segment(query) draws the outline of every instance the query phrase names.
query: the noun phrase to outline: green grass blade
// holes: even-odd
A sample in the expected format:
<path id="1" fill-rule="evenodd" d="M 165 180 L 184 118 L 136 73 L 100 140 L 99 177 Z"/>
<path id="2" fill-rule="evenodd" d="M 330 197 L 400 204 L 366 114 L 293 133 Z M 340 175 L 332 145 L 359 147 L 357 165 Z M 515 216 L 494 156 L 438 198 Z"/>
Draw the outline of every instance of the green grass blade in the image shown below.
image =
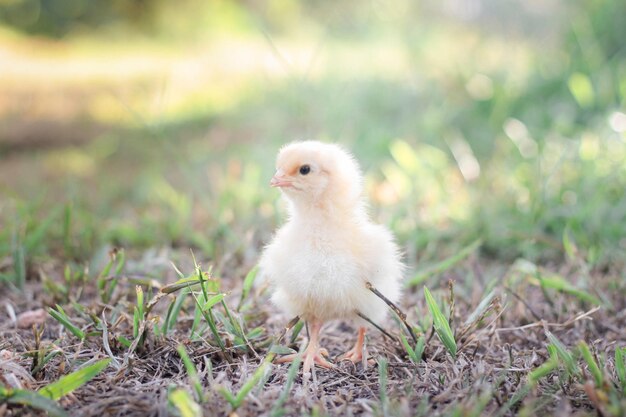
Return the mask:
<path id="1" fill-rule="evenodd" d="M 56 206 L 51 210 L 49 215 L 42 221 L 31 231 L 27 234 L 24 240 L 24 247 L 25 251 L 29 254 L 33 252 L 36 247 L 40 245 L 43 241 L 46 234 L 49 228 L 54 224 L 61 213 L 62 208 L 60 206 Z"/>
<path id="2" fill-rule="evenodd" d="M 180 388 L 178 388 L 168 393 L 168 400 L 171 405 L 176 408 L 181 417 L 202 417 L 203 413 L 201 408 L 185 390 Z"/>
<path id="3" fill-rule="evenodd" d="M 181 310 L 187 294 L 191 291 L 189 288 L 185 288 L 176 298 L 171 307 L 171 311 L 168 311 L 168 320 L 166 321 L 166 325 L 165 329 L 164 334 L 167 334 L 171 329 L 175 327 Z"/>
<path id="4" fill-rule="evenodd" d="M 587 364 L 590 372 L 593 376 L 597 387 L 602 387 L 604 378 L 602 372 L 599 367 L 592 355 L 588 345 L 584 341 L 580 341 L 578 345 L 583 358 Z"/>
<path id="5" fill-rule="evenodd" d="M 185 367 L 191 383 L 195 391 L 197 400 L 202 403 L 204 400 L 204 396 L 202 386 L 200 380 L 198 376 L 197 370 L 186 351 L 184 346 L 180 343 L 177 347 L 177 350 L 183 362 Z"/>
<path id="6" fill-rule="evenodd" d="M 404 334 L 405 333 L 400 333 L 400 335 L 401 341 L 408 355 L 410 360 L 415 364 L 416 364 L 420 361 L 419 360 L 414 350 L 410 345 Z"/>
<path id="7" fill-rule="evenodd" d="M 114 255 L 110 254 L 110 258 L 109 260 L 102 270 L 99 275 L 99 279 L 103 280 L 104 283 L 106 279 L 109 276 L 114 263 Z"/>
<path id="8" fill-rule="evenodd" d="M 50 417 L 69 417 L 65 410 L 59 406 L 56 402 L 51 399 L 36 392 L 21 389 L 17 390 L 10 390 L 8 398 L 5 399 L 9 403 L 23 405 L 47 412 Z"/>
<path id="9" fill-rule="evenodd" d="M 463 248 L 455 254 L 419 272 L 407 282 L 407 286 L 413 286 L 421 284 L 429 277 L 443 272 L 451 268 L 474 252 L 482 245 L 482 239 L 477 239 L 469 245 Z"/>
<path id="10" fill-rule="evenodd" d="M 566 347 L 554 334 L 549 331 L 546 331 L 546 335 L 550 342 L 554 347 L 556 351 L 558 357 L 564 364 L 567 371 L 569 375 L 575 375 L 577 372 L 577 368 L 576 363 L 572 355 Z"/>
<path id="11" fill-rule="evenodd" d="M 570 235 L 571 232 L 569 224 L 563 229 L 562 241 L 563 247 L 567 256 L 571 260 L 575 260 L 577 252 L 576 246 L 572 239 Z"/>
<path id="12" fill-rule="evenodd" d="M 63 234 L 62 232 L 65 255 L 68 258 L 72 256 L 72 247 L 71 232 L 72 218 L 73 206 L 70 202 L 64 205 L 63 222 Z"/>
<path id="13" fill-rule="evenodd" d="M 271 411 L 270 417 L 280 417 L 286 413 L 282 407 L 289 397 L 292 387 L 299 370 L 302 359 L 300 356 L 296 356 L 291 365 L 290 366 L 285 384 L 281 393 L 279 397 Z"/>
<path id="14" fill-rule="evenodd" d="M 133 314 L 133 338 L 137 338 L 138 336 L 141 320 L 139 311 L 137 307 L 134 307 Z"/>
<path id="15" fill-rule="evenodd" d="M 136 304 L 141 317 L 144 318 L 144 293 L 142 288 L 140 285 L 136 285 Z"/>
<path id="16" fill-rule="evenodd" d="M 222 293 L 223 294 L 218 294 L 210 298 L 203 304 L 202 309 L 204 311 L 210 310 L 213 306 L 221 302 L 224 298 L 226 294 Z"/>
<path id="17" fill-rule="evenodd" d="M 225 312 L 229 322 L 232 329 L 232 334 L 241 338 L 245 339 L 245 335 L 241 325 L 233 315 L 227 305 L 225 301 L 222 299 L 221 303 Z"/>
<path id="18" fill-rule="evenodd" d="M 618 378 L 624 395 L 626 395 L 626 366 L 625 362 L 626 356 L 626 348 L 617 347 L 615 353 L 615 367 Z"/>
<path id="19" fill-rule="evenodd" d="M 49 361 L 55 357 L 63 351 L 56 349 L 50 352 L 44 356 L 44 358 L 38 363 L 36 367 L 32 368 L 31 375 L 35 375 L 41 371 Z"/>
<path id="20" fill-rule="evenodd" d="M 116 251 L 114 257 L 111 262 L 111 267 L 116 259 L 117 261 L 113 276 L 108 280 L 108 287 L 106 277 L 104 277 L 105 280 L 103 289 L 105 298 L 107 301 L 111 299 L 116 288 L 118 284 L 120 275 L 123 269 L 125 261 L 125 252 L 122 250 Z"/>
<path id="21" fill-rule="evenodd" d="M 23 245 L 17 244 L 14 249 L 13 253 L 14 269 L 15 273 L 14 278 L 14 283 L 18 289 L 23 290 L 25 285 L 26 279 L 26 271 L 25 250 Z"/>
<path id="22" fill-rule="evenodd" d="M 200 266 L 197 263 L 194 255 L 192 250 L 192 255 L 195 269 L 196 275 L 200 283 L 200 285 L 204 300 L 208 300 L 208 292 L 205 283 L 205 278 Z"/>
<path id="23" fill-rule="evenodd" d="M 171 284 L 165 286 L 161 288 L 160 292 L 168 294 L 172 293 L 185 288 L 190 288 L 200 284 L 201 281 L 196 277 L 183 278 Z"/>
<path id="24" fill-rule="evenodd" d="M 140 323 L 145 319 L 144 314 L 144 295 L 142 287 L 136 284 L 136 307 L 134 308 L 133 321 L 133 337 L 136 338 L 138 334 Z"/>
<path id="25" fill-rule="evenodd" d="M 260 367 L 256 370 L 252 377 L 247 381 L 243 385 L 235 397 L 235 409 L 240 407 L 243 403 L 246 397 L 250 392 L 261 380 L 265 374 L 267 370 L 271 367 L 271 362 L 266 359 L 262 362 Z"/>
<path id="26" fill-rule="evenodd" d="M 57 309 L 60 311 L 57 311 L 51 308 L 48 309 L 48 313 L 67 329 L 70 332 L 75 336 L 81 340 L 85 340 L 85 333 L 79 328 L 73 324 L 65 314 L 60 306 L 57 305 Z"/>
<path id="27" fill-rule="evenodd" d="M 237 311 L 239 311 L 243 305 L 244 301 L 248 296 L 251 290 L 259 270 L 259 266 L 255 266 L 249 271 L 244 280 L 243 284 L 242 291 L 239 303 L 237 307 Z"/>
<path id="28" fill-rule="evenodd" d="M 117 252 L 116 257 L 117 262 L 115 270 L 115 276 L 119 276 L 122 272 L 125 264 L 125 251 L 122 249 Z"/>
<path id="29" fill-rule="evenodd" d="M 111 256 L 109 260 L 98 276 L 97 281 L 98 288 L 101 292 L 101 296 L 105 297 L 104 289 L 105 291 L 106 284 L 106 280 L 110 274 L 111 269 L 114 263 L 114 256 Z"/>
<path id="30" fill-rule="evenodd" d="M 204 310 L 200 304 L 198 299 L 192 291 L 191 293 L 194 299 L 197 307 L 201 312 L 203 316 L 207 322 L 216 342 L 220 348 L 223 353 L 226 354 L 225 344 L 222 340 L 217 327 L 214 316 L 211 309 Z"/>
<path id="31" fill-rule="evenodd" d="M 480 318 L 490 305 L 491 301 L 495 298 L 496 294 L 496 290 L 492 290 L 484 297 L 474 311 L 467 318 L 464 323 L 466 326 L 471 324 Z"/>
<path id="32" fill-rule="evenodd" d="M 130 348 L 131 344 L 132 346 L 132 341 L 121 335 L 117 336 L 117 339 L 120 344 L 126 348 Z"/>
<path id="33" fill-rule="evenodd" d="M 590 294 L 575 287 L 564 278 L 558 275 L 552 275 L 550 276 L 538 276 L 537 278 L 541 287 L 553 289 L 557 291 L 566 293 L 574 296 L 585 302 L 596 305 L 600 305 L 603 303 L 598 298 Z"/>
<path id="34" fill-rule="evenodd" d="M 424 336 L 420 334 L 420 336 L 414 350 L 416 356 L 419 362 L 422 360 L 425 348 L 426 340 Z"/>
<path id="35" fill-rule="evenodd" d="M 110 358 L 107 358 L 62 377 L 57 381 L 47 385 L 39 390 L 38 393 L 52 400 L 57 400 L 85 384 L 107 367 L 111 360 Z"/>
<path id="36" fill-rule="evenodd" d="M 425 339 L 423 335 L 420 336 L 415 347 L 416 348 L 412 348 L 404 333 L 401 333 L 400 335 L 402 343 L 411 361 L 415 364 L 419 363 L 422 358 L 425 346 Z"/>
<path id="37" fill-rule="evenodd" d="M 291 342 L 292 344 L 296 342 L 297 338 L 304 327 L 305 323 L 304 320 L 301 320 L 293 326 L 292 333 L 290 340 L 290 344 Z"/>
<path id="38" fill-rule="evenodd" d="M 558 361 L 552 359 L 549 359 L 540 366 L 529 373 L 528 378 L 531 385 L 535 385 L 540 379 L 548 375 L 556 369 L 559 365 Z"/>
<path id="39" fill-rule="evenodd" d="M 384 416 L 388 416 L 389 399 L 387 391 L 388 379 L 388 367 L 387 360 L 383 357 L 378 358 L 379 383 L 380 403 L 381 403 L 382 411 Z"/>
<path id="40" fill-rule="evenodd" d="M 173 267 L 176 273 L 179 277 L 179 279 L 185 279 L 185 277 L 184 275 L 173 262 L 170 261 L 171 266 Z"/>
<path id="41" fill-rule="evenodd" d="M 285 355 L 297 353 L 295 350 L 286 346 L 280 345 L 275 345 L 275 344 L 270 347 L 269 352 L 278 355 Z"/>
<path id="42" fill-rule="evenodd" d="M 446 319 L 428 288 L 424 286 L 424 293 L 426 301 L 432 317 L 436 333 L 446 348 L 453 357 L 454 358 L 456 357 L 457 347 L 455 340 L 447 319 Z"/>
<path id="43" fill-rule="evenodd" d="M 497 412 L 492 415 L 495 417 L 502 417 L 506 415 L 509 411 L 512 408 L 526 397 L 530 392 L 532 388 L 530 382 L 529 384 L 525 384 L 514 393 L 511 397 Z M 555 366 L 559 366 L 556 363 Z"/>
<path id="44" fill-rule="evenodd" d="M 217 390 L 231 406 L 234 409 L 238 408 L 237 407 L 237 401 L 235 397 L 232 393 L 228 388 L 221 386 L 217 386 Z"/>

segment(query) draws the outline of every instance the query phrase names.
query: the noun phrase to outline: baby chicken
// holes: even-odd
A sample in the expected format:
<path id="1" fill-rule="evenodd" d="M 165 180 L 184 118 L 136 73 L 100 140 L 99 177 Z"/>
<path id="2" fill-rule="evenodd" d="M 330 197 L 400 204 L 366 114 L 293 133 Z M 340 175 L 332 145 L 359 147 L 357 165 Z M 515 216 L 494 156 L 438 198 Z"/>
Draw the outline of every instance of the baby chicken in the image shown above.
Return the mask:
<path id="1" fill-rule="evenodd" d="M 314 363 L 327 368 L 335 367 L 323 357 L 329 354 L 320 348 L 319 336 L 323 322 L 335 319 L 358 319 L 359 327 L 356 344 L 342 358 L 356 362 L 363 360 L 363 346 L 366 330 L 365 321 L 358 318 L 359 313 L 378 325 L 386 315 L 387 305 L 365 286 L 368 281 L 393 303 L 397 302 L 400 296 L 400 283 L 404 269 L 393 235 L 383 226 L 372 223 L 367 213 L 362 195 L 362 176 L 358 165 L 352 155 L 339 146 L 315 141 L 289 143 L 280 150 L 276 164 L 277 170 L 270 183 L 271 187 L 279 187 L 288 203 L 289 220 L 277 231 L 272 241 L 265 249 L 260 262 L 261 273 L 268 279 L 273 289 L 272 302 L 292 316 L 300 316 L 309 324 L 310 341 L 303 355 L 303 372 L 309 372 Z M 278 360 L 284 363 L 293 360 L 296 355 L 289 355 Z"/>

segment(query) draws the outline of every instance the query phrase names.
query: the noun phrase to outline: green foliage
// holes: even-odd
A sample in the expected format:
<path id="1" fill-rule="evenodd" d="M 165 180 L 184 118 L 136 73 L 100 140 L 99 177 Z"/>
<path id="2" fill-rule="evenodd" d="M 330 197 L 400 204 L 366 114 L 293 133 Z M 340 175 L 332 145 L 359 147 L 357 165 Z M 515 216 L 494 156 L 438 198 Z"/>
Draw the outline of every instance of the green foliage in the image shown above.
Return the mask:
<path id="1" fill-rule="evenodd" d="M 553 358 L 549 358 L 546 362 L 529 373 L 528 379 L 531 386 L 536 385 L 540 379 L 545 377 L 554 371 L 559 366 L 559 362 Z"/>
<path id="2" fill-rule="evenodd" d="M 595 381 L 596 387 L 602 387 L 604 380 L 603 374 L 594 358 L 593 357 L 586 342 L 580 341 L 578 346 L 580 350 L 581 354 L 583 358 L 587 364 L 589 372 L 593 375 Z"/>
<path id="3" fill-rule="evenodd" d="M 443 314 L 437 303 L 427 287 L 424 287 L 424 293 L 427 304 L 433 320 L 433 325 L 439 338 L 453 358 L 456 357 L 457 349 L 455 338 L 448 321 Z"/>
<path id="4" fill-rule="evenodd" d="M 54 401 L 47 397 L 36 392 L 22 389 L 8 389 L 0 386 L 0 400 L 5 401 L 10 404 L 16 404 L 28 406 L 46 412 L 51 417 L 68 417 L 69 415 Z"/>
<path id="5" fill-rule="evenodd" d="M 92 379 L 108 366 L 111 360 L 112 359 L 105 359 L 85 367 L 62 377 L 57 381 L 47 385 L 38 391 L 39 394 L 53 400 L 57 400 L 77 389 Z"/>
<path id="6" fill-rule="evenodd" d="M 551 343 L 556 352 L 558 359 L 563 362 L 567 371 L 571 375 L 577 374 L 577 367 L 576 362 L 573 356 L 565 346 L 552 332 L 546 331 L 546 335 Z"/>
<path id="7" fill-rule="evenodd" d="M 82 330 L 72 323 L 70 318 L 67 315 L 61 306 L 56 305 L 56 310 L 51 308 L 48 309 L 48 313 L 67 329 L 71 333 L 82 341 L 85 339 L 86 335 L 83 330 Z"/>
<path id="8" fill-rule="evenodd" d="M 422 335 L 419 336 L 418 341 L 415 347 L 411 347 L 404 333 L 400 333 L 401 341 L 411 361 L 415 364 L 419 363 L 421 361 L 425 347 L 425 337 Z"/>
<path id="9" fill-rule="evenodd" d="M 76 30 L 82 27 L 89 27 L 93 30 L 98 27 L 104 27 L 111 24 L 118 24 L 123 23 L 130 27 L 144 27 L 155 20 L 154 15 L 163 2 L 159 1 L 143 2 L 134 2 L 130 0 L 124 0 L 113 2 L 101 0 L 90 1 L 86 0 L 77 0 L 69 2 L 60 2 L 52 0 L 19 0 L 6 3 L 0 15 L 0 22 L 28 33 L 56 37 L 61 37 L 69 32 Z"/>
<path id="10" fill-rule="evenodd" d="M 241 296 L 237 309 L 238 312 L 243 305 L 244 301 L 248 296 L 251 290 L 259 269 L 257 265 L 249 271 L 244 280 Z"/>
<path id="11" fill-rule="evenodd" d="M 202 307 L 202 311 L 207 311 L 209 310 L 215 305 L 222 302 L 226 294 L 222 293 L 218 294 L 211 297 L 204 303 Z"/>
<path id="12" fill-rule="evenodd" d="M 236 395 L 231 392 L 228 388 L 222 386 L 217 388 L 218 392 L 225 398 L 234 410 L 236 410 L 243 405 L 247 396 L 258 383 L 264 378 L 266 374 L 271 368 L 271 363 L 275 355 L 270 354 L 262 361 L 259 367 L 250 378 L 241 387 Z"/>
<path id="13" fill-rule="evenodd" d="M 196 403 L 190 395 L 184 389 L 180 388 L 176 388 L 168 393 L 168 400 L 171 405 L 176 409 L 180 417 L 202 417 L 203 415 L 200 405 Z"/>
<path id="14" fill-rule="evenodd" d="M 204 402 L 204 395 L 202 386 L 195 366 L 189 357 L 183 345 L 178 345 L 177 350 L 183 362 L 196 396 L 196 400 L 200 402 L 200 403 Z"/>
<path id="15" fill-rule="evenodd" d="M 557 275 L 550 276 L 542 276 L 538 278 L 541 286 L 545 288 L 549 288 L 568 293 L 577 297 L 582 300 L 592 304 L 599 305 L 601 304 L 601 301 L 596 297 L 592 295 L 587 292 L 577 289 L 566 280 L 562 277 Z"/>
<path id="16" fill-rule="evenodd" d="M 463 248 L 453 255 L 417 273 L 413 278 L 408 281 L 408 285 L 412 286 L 421 284 L 429 277 L 446 271 L 476 251 L 481 246 L 482 242 L 479 238 L 467 246 Z"/>
<path id="17" fill-rule="evenodd" d="M 289 412 L 282 407 L 288 399 L 291 392 L 291 389 L 298 374 L 300 366 L 302 360 L 300 356 L 296 356 L 290 366 L 287 376 L 287 378 L 282 391 L 278 399 L 272 408 L 270 415 L 272 417 L 281 417 Z"/>
<path id="18" fill-rule="evenodd" d="M 388 415 L 389 403 L 389 399 L 387 390 L 388 386 L 388 362 L 384 357 L 380 357 L 377 361 L 378 367 L 378 371 L 379 379 L 378 377 L 379 387 L 379 399 L 382 409 L 382 415 Z"/>
<path id="19" fill-rule="evenodd" d="M 109 254 L 110 259 L 97 277 L 97 284 L 102 301 L 106 303 L 109 301 L 116 287 L 125 263 L 125 254 L 123 250 L 113 249 Z M 113 269 L 113 275 L 111 273 L 112 268 Z"/>
<path id="20" fill-rule="evenodd" d="M 625 396 L 626 394 L 626 348 L 617 347 L 615 351 L 615 366 L 618 377 L 622 390 Z"/>
<path id="21" fill-rule="evenodd" d="M 480 302 L 477 306 L 467 317 L 464 323 L 465 326 L 469 326 L 478 321 L 483 319 L 493 305 L 492 301 L 496 298 L 496 290 L 491 290 Z"/>

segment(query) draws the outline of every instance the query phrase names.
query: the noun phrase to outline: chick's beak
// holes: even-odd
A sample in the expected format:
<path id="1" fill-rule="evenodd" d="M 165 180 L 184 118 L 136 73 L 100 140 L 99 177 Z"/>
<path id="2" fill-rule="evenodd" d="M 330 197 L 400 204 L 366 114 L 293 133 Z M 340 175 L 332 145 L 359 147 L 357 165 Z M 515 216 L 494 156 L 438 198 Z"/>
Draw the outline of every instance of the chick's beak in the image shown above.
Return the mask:
<path id="1" fill-rule="evenodd" d="M 270 182 L 270 186 L 275 187 L 283 188 L 284 187 L 291 187 L 292 183 L 287 177 L 281 170 L 278 170 L 272 178 Z"/>

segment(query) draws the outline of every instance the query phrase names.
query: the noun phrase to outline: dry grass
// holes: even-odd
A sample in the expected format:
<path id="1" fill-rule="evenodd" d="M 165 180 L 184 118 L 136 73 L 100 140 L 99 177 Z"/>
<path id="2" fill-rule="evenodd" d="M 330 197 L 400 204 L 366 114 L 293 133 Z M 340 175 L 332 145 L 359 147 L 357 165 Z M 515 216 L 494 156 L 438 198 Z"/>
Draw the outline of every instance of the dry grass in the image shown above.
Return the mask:
<path id="1" fill-rule="evenodd" d="M 413 364 L 402 345 L 373 330 L 367 340 L 371 362 L 367 369 L 343 361 L 337 370 L 317 370 L 313 379 L 304 379 L 298 374 L 283 407 L 287 415 L 514 415 L 518 413 L 565 415 L 618 415 L 626 410 L 625 397 L 609 398 L 616 390 L 614 350 L 626 344 L 626 286 L 618 271 L 596 271 L 589 274 L 590 291 L 602 300 L 602 307 L 592 305 L 573 295 L 534 285 L 535 277 L 473 256 L 430 282 L 434 294 L 449 302 L 448 279 L 455 281 L 454 315 L 450 321 L 460 350 L 454 360 L 429 327 L 429 314 L 420 288 L 408 289 L 402 305 L 410 322 L 425 326 L 427 342 L 423 361 Z M 272 338 L 280 333 L 288 318 L 276 312 L 260 289 L 251 291 L 239 316 L 246 329 L 263 328 L 261 336 L 250 342 L 258 355 L 232 346 L 234 337 L 221 325 L 218 332 L 227 345 L 224 355 L 207 329 L 200 338 L 189 339 L 195 305 L 188 295 L 171 334 L 157 337 L 149 325 L 145 340 L 133 354 L 116 339 L 121 334 L 132 340 L 133 322 L 131 313 L 135 300 L 135 284 L 122 276 L 108 305 L 101 302 L 93 284 L 88 283 L 76 301 L 97 317 L 106 318 L 110 351 L 118 365 L 112 363 L 102 374 L 59 401 L 74 416 L 161 416 L 175 413 L 167 394 L 178 385 L 193 394 L 192 385 L 176 347 L 182 342 L 195 365 L 205 401 L 203 407 L 205 415 L 226 415 L 234 410 L 218 390 L 224 387 L 236 393 L 258 368 Z M 31 354 L 37 350 L 32 329 L 22 328 L 19 314 L 57 303 L 33 273 L 23 294 L 4 290 L 0 302 L 5 311 L 0 326 L 1 369 L 3 382 L 16 384 L 35 391 L 85 363 L 108 357 L 101 335 L 88 336 L 82 343 L 47 316 L 39 348 L 61 352 L 31 377 L 35 362 Z M 273 365 L 235 413 L 239 415 L 270 415 L 287 382 L 289 365 Z M 577 374 L 568 374 L 564 362 L 533 384 L 531 375 L 549 360 L 547 332 L 554 334 L 575 356 Z M 350 323 L 334 322 L 323 329 L 323 342 L 334 359 L 349 347 L 355 329 Z M 601 369 L 607 385 L 598 387 L 574 348 L 582 339 L 588 343 Z M 463 324 L 488 291 L 493 286 L 496 295 L 479 320 L 468 326 Z M 65 310 L 73 322 L 87 333 L 96 330 L 91 319 L 65 302 Z M 244 275 L 223 279 L 222 286 L 233 290 L 226 298 L 228 305 L 237 305 Z M 148 322 L 162 325 L 170 299 L 177 295 L 164 296 L 148 316 Z M 575 282 L 584 272 L 571 265 L 553 271 Z M 29 415 L 30 411 L 0 405 L 0 415 Z M 53 265 L 41 265 L 48 275 L 60 282 L 63 272 Z M 398 335 L 401 327 L 390 323 L 386 329 Z M 381 373 L 380 361 L 387 363 L 388 375 Z M 305 339 L 303 330 L 292 349 Z M 151 298 L 150 290 L 144 286 L 147 300 Z M 12 311 L 19 316 L 17 322 L 11 319 Z M 172 281 L 172 276 L 166 273 L 162 279 Z M 151 270 L 135 271 L 150 276 Z M 381 383 L 386 386 L 386 392 L 380 392 Z"/>

